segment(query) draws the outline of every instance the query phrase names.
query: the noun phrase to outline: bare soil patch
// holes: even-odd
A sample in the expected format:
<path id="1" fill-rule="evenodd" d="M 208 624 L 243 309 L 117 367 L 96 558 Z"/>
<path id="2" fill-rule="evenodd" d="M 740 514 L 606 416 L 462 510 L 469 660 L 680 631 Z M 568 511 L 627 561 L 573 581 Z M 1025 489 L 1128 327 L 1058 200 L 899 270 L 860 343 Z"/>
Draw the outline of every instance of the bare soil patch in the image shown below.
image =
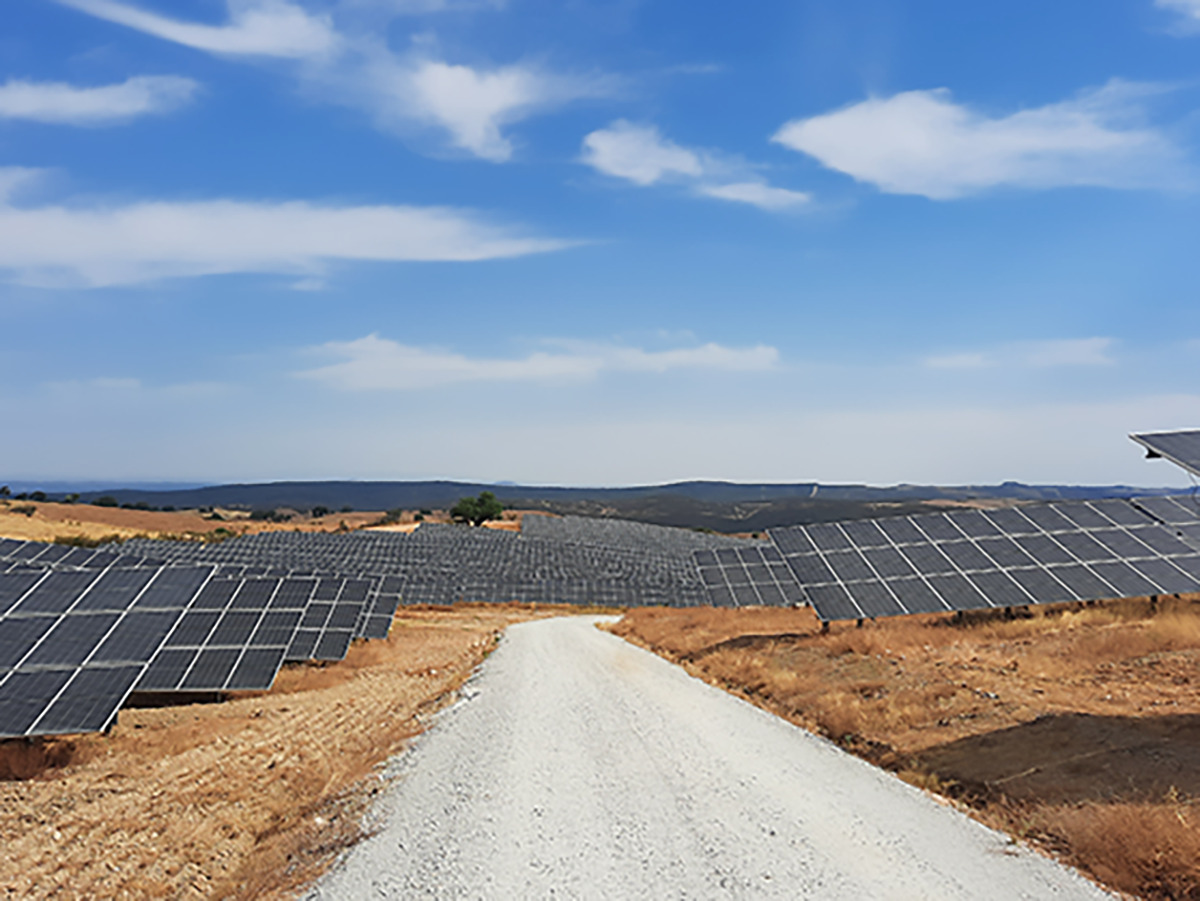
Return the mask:
<path id="1" fill-rule="evenodd" d="M 1186 599 L 1162 602 L 1154 609 L 1144 600 L 1065 608 L 1033 608 L 1027 618 L 1006 620 L 995 614 L 970 615 L 958 624 L 945 617 L 909 617 L 856 627 L 836 624 L 827 635 L 809 610 L 632 610 L 612 631 L 685 666 L 694 674 L 831 739 L 913 783 L 950 797 L 986 822 L 1036 843 L 1118 890 L 1155 898 L 1200 898 L 1200 664 L 1200 604 Z"/>
<path id="2" fill-rule="evenodd" d="M 112 733 L 33 742 L 0 742 L 0 898 L 286 898 L 325 867 L 338 851 L 360 838 L 360 813 L 383 784 L 378 766 L 422 729 L 423 717 L 458 687 L 494 645 L 502 629 L 514 621 L 553 614 L 555 610 L 498 606 L 400 610 L 388 640 L 356 643 L 345 661 L 331 665 L 298 665 L 285 668 L 270 693 L 245 694 L 220 703 L 123 710 Z"/>

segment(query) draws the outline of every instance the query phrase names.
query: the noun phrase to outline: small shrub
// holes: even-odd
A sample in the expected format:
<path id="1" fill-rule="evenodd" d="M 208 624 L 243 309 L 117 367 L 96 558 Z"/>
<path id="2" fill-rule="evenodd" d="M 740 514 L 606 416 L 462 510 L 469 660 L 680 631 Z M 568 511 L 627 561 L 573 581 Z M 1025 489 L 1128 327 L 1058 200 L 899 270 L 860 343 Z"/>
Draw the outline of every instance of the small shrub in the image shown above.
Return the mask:
<path id="1" fill-rule="evenodd" d="M 20 514 L 30 517 L 36 512 L 36 507 L 31 504 L 17 504 L 9 507 L 9 512 Z"/>
<path id="2" fill-rule="evenodd" d="M 82 535 L 68 536 L 58 536 L 53 539 L 53 543 L 61 545 L 84 548 L 92 548 L 111 543 L 119 543 L 123 540 L 119 535 L 112 534 L 100 537 L 90 537 Z"/>
<path id="3" fill-rule="evenodd" d="M 276 523 L 282 523 L 290 521 L 293 517 L 290 513 L 277 509 L 269 510 L 255 510 L 251 512 L 250 519 L 254 521 L 262 521 Z"/>
<path id="4" fill-rule="evenodd" d="M 92 505 L 102 507 L 119 507 L 118 501 L 114 497 L 107 495 L 93 499 L 91 502 Z"/>

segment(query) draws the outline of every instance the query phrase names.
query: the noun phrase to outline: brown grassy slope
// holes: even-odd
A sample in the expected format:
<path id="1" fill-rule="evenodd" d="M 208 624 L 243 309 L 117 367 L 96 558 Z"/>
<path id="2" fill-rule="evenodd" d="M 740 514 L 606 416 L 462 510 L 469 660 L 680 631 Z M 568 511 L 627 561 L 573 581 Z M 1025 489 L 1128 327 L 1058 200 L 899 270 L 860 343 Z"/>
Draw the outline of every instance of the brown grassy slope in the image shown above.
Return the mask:
<path id="1" fill-rule="evenodd" d="M 518 608 L 474 607 L 453 611 L 401 611 L 387 641 L 358 642 L 342 664 L 288 666 L 271 692 L 244 696 L 225 703 L 123 710 L 112 733 L 32 744 L 0 741 L 0 810 L 0 898 L 279 898 L 323 867 L 335 852 L 358 837 L 358 812 L 380 784 L 372 769 L 422 728 L 417 715 L 457 686 L 494 644 L 498 629 L 535 614 Z"/>
<path id="2" fill-rule="evenodd" d="M 173 536 L 200 537 L 222 530 L 238 534 L 268 531 L 334 531 L 360 528 L 377 521 L 384 515 L 380 512 L 363 511 L 348 513 L 333 513 L 321 518 L 298 517 L 288 522 L 278 523 L 255 521 L 242 517 L 218 520 L 206 518 L 196 511 L 161 512 L 64 503 L 0 500 L 0 537 L 42 541 L 52 541 L 62 538 L 84 538 L 89 539 Z"/>
<path id="3" fill-rule="evenodd" d="M 836 741 L 913 782 L 959 799 L 986 821 L 1041 843 L 1111 886 L 1148 897 L 1200 898 L 1200 788 L 1200 609 L 1187 601 L 1161 605 L 1153 616 L 1144 600 L 1077 609 L 1035 609 L 1029 618 L 1009 621 L 981 614 L 957 625 L 945 618 L 911 617 L 855 627 L 837 625 L 825 636 L 808 610 L 634 610 L 613 630 L 686 666 L 694 673 Z"/>

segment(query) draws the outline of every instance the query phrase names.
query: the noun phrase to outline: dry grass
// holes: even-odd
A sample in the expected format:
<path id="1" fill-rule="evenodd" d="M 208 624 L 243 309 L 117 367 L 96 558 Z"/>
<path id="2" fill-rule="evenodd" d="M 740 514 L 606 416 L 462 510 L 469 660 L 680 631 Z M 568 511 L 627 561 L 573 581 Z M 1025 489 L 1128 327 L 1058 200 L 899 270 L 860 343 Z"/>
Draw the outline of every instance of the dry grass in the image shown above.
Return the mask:
<path id="1" fill-rule="evenodd" d="M 1015 620 L 990 613 L 971 615 L 957 623 L 946 617 L 912 617 L 864 625 L 836 625 L 826 635 L 808 610 L 633 610 L 612 630 L 687 667 L 691 672 L 835 741 L 921 787 L 952 797 L 991 823 L 1049 848 L 1109 885 L 1145 897 L 1200 898 L 1200 809 L 1191 805 L 1200 792 L 1200 606 L 1188 600 L 1165 601 L 1153 610 L 1145 599 L 1096 605 L 1035 609 Z"/>
<path id="2" fill-rule="evenodd" d="M 508 623 L 544 613 L 515 607 L 474 607 L 455 611 L 402 610 L 387 641 L 359 642 L 342 664 L 287 666 L 271 692 L 238 696 L 224 703 L 123 710 L 112 733 L 38 742 L 0 742 L 0 868 L 0 898 L 285 898 L 324 867 L 337 851 L 359 838 L 359 813 L 383 784 L 378 766 L 422 728 L 423 715 L 455 689 L 494 645 L 497 635 Z"/>
<path id="3" fill-rule="evenodd" d="M 0 537 L 40 541 L 73 540 L 123 540 L 135 537 L 159 537 L 197 540 L 216 533 L 245 534 L 264 531 L 334 531 L 358 529 L 378 520 L 379 512 L 334 513 L 322 518 L 300 518 L 282 523 L 249 520 L 244 512 L 226 511 L 223 519 L 210 519 L 195 511 L 167 512 L 48 502 L 16 502 L 0 500 Z"/>

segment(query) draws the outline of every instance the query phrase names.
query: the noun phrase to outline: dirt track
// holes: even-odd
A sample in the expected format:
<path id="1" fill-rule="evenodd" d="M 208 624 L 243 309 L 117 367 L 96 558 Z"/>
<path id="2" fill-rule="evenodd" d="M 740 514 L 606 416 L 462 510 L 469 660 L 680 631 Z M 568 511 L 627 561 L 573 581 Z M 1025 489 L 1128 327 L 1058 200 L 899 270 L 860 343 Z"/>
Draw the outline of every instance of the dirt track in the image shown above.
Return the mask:
<path id="1" fill-rule="evenodd" d="M 586 897 L 1061 898 L 1103 897 L 1092 884 L 838 749 L 831 744 L 702 683 L 651 654 L 593 628 L 593 619 L 570 618 L 515 625 L 466 691 L 469 699 L 442 715 L 437 726 L 399 761 L 402 780 L 383 806 L 384 828 L 313 889 L 311 899 L 446 897 Z"/>

